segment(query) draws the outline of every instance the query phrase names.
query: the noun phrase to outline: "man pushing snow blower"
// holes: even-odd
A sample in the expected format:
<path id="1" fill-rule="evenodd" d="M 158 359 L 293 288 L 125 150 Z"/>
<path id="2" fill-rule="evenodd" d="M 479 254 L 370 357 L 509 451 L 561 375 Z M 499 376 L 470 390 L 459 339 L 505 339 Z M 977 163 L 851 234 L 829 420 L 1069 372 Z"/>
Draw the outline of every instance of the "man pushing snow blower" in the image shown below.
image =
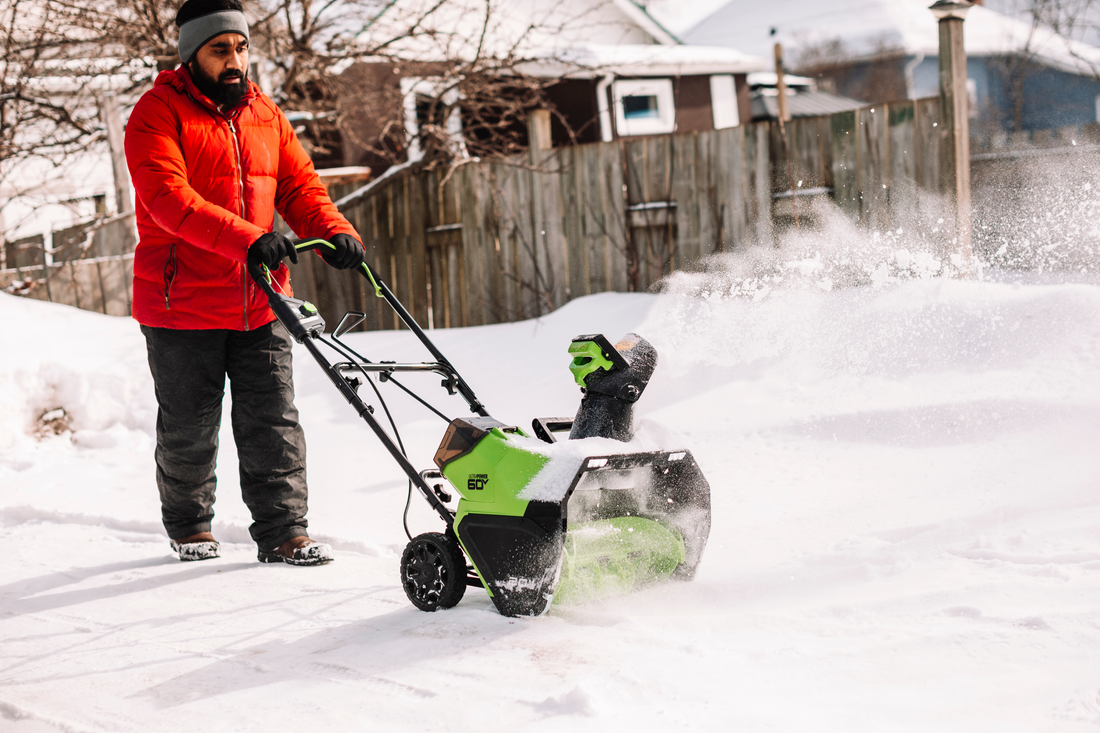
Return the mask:
<path id="1" fill-rule="evenodd" d="M 514 616 L 543 613 L 555 597 L 579 599 L 632 589 L 664 577 L 692 578 L 706 544 L 710 525 L 710 489 L 688 450 L 632 451 L 633 411 L 657 363 L 656 350 L 633 333 L 615 345 L 599 334 L 578 337 L 569 348 L 572 372 L 584 396 L 575 418 L 534 419 L 531 434 L 493 419 L 468 385 L 368 264 L 354 229 L 335 209 L 282 112 L 247 81 L 248 29 L 238 0 L 188 0 L 179 11 L 181 69 L 162 73 L 134 109 L 126 129 L 127 160 L 137 193 L 138 244 L 134 269 L 134 313 L 146 337 L 158 404 L 156 463 L 164 524 L 181 560 L 205 559 L 219 554 L 211 529 L 217 443 L 225 376 L 229 376 L 233 399 L 232 422 L 239 453 L 242 491 L 254 521 L 250 529 L 262 561 L 309 565 L 331 561 L 331 549 L 307 538 L 304 441 L 293 402 L 289 334 L 304 345 L 442 521 L 444 530 L 411 537 L 401 560 L 401 583 L 412 604 L 427 612 L 456 605 L 469 585 L 483 587 L 501 613 Z M 292 296 L 282 259 L 314 248 L 337 269 L 356 269 L 433 356 L 433 362 L 405 364 L 365 359 L 339 338 L 366 317 L 349 312 L 328 339 L 317 308 Z M 376 392 L 383 381 L 403 389 L 448 423 L 431 469 L 418 470 L 407 457 L 392 419 L 387 433 L 357 392 L 366 383 Z M 446 417 L 393 377 L 403 373 L 437 373 L 449 394 L 461 396 L 473 416 Z M 276 209 L 295 231 L 320 238 L 295 244 L 271 230 Z M 322 344 L 344 359 L 333 365 L 321 352 Z M 569 439 L 559 442 L 554 434 L 569 429 Z"/>
<path id="2" fill-rule="evenodd" d="M 275 211 L 297 232 L 326 237 L 329 243 L 320 253 L 329 265 L 343 270 L 360 265 L 364 252 L 356 231 L 334 206 L 286 118 L 272 100 L 248 80 L 249 31 L 240 0 L 186 0 L 177 15 L 181 68 L 160 73 L 153 88 L 138 101 L 126 125 L 125 152 L 137 197 L 136 214 L 139 237 L 134 263 L 133 313 L 145 336 L 158 405 L 156 463 L 164 526 L 181 561 L 218 557 L 219 547 L 211 532 L 215 486 L 215 466 L 225 379 L 228 375 L 233 402 L 231 418 L 239 455 L 242 495 L 253 516 L 250 532 L 259 549 L 259 561 L 311 566 L 332 560 L 331 548 L 308 539 L 306 516 L 305 442 L 293 401 L 291 342 L 271 311 L 266 296 L 246 273 L 246 263 L 271 269 L 280 288 L 289 291 L 287 268 L 279 267 L 284 256 L 297 263 L 296 249 L 285 236 L 272 232 Z"/>

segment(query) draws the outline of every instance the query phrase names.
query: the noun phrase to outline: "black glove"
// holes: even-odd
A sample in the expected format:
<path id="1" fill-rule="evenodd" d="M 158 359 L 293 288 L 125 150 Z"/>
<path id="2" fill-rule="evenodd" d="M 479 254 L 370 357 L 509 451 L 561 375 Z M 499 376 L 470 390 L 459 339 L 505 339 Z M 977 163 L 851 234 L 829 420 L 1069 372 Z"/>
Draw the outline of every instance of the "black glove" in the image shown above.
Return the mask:
<path id="1" fill-rule="evenodd" d="M 326 263 L 334 268 L 343 270 L 357 267 L 363 263 L 365 254 L 362 244 L 352 236 L 347 234 L 335 234 L 327 240 L 335 247 L 320 246 L 318 250 Z"/>
<path id="2" fill-rule="evenodd" d="M 257 239 L 248 249 L 248 263 L 256 266 L 265 265 L 271 270 L 278 269 L 284 257 L 289 257 L 292 263 L 297 264 L 298 260 L 296 250 L 293 243 L 284 235 L 270 231 Z"/>

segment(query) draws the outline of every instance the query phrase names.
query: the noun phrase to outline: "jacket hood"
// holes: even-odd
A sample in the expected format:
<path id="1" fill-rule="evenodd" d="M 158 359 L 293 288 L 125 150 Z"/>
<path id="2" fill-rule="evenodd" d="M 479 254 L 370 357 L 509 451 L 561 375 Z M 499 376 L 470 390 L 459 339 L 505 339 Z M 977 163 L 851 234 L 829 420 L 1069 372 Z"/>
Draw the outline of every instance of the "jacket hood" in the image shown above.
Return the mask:
<path id="1" fill-rule="evenodd" d="M 198 101 L 209 106 L 216 111 L 218 106 L 198 89 L 194 82 L 186 65 L 181 65 L 175 69 L 161 72 L 155 80 L 154 86 L 169 85 L 181 94 L 188 94 Z M 253 81 L 248 80 L 249 91 L 241 100 L 231 108 L 224 111 L 227 112 L 247 106 L 262 93 Z"/>

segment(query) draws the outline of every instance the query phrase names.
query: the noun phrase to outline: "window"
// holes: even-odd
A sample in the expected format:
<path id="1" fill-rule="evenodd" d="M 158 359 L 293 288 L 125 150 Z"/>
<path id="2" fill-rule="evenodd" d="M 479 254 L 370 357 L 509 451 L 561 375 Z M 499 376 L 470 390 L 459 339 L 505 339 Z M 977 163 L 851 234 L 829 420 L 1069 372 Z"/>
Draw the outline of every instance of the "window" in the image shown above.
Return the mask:
<path id="1" fill-rule="evenodd" d="M 646 80 L 619 80 L 614 82 L 613 88 L 616 128 L 619 136 L 628 136 L 672 133 L 675 127 L 675 109 L 673 99 L 671 79 L 648 79 Z"/>
<path id="2" fill-rule="evenodd" d="M 658 106 L 656 95 L 631 95 L 623 97 L 623 111 L 624 117 L 627 121 L 631 121 L 641 119 L 659 119 Z"/>
<path id="3" fill-rule="evenodd" d="M 445 129 L 451 145 L 460 157 L 467 157 L 460 112 L 456 103 L 460 96 L 456 89 L 449 89 L 440 94 L 443 84 L 440 79 L 407 77 L 400 80 L 401 90 L 404 100 L 404 122 L 407 144 L 407 161 L 418 161 L 424 156 L 426 142 L 422 129 L 428 125 Z"/>
<path id="4" fill-rule="evenodd" d="M 713 123 L 715 130 L 738 126 L 740 123 L 734 79 L 733 75 L 711 75 L 710 80 L 711 100 Z"/>

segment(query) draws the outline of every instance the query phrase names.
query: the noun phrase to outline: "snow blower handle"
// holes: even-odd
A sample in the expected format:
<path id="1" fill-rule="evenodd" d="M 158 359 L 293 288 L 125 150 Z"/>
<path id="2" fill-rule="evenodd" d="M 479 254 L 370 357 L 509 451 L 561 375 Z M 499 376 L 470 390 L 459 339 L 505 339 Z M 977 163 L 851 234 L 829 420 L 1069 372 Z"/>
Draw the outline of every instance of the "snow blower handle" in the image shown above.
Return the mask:
<path id="1" fill-rule="evenodd" d="M 298 342 L 302 343 L 311 337 L 318 337 L 324 333 L 325 321 L 312 303 L 285 295 L 276 291 L 269 268 L 264 264 L 258 264 L 248 261 L 246 265 L 249 274 L 265 294 L 272 310 L 278 319 Z"/>
<path id="2" fill-rule="evenodd" d="M 448 387 L 452 394 L 456 391 L 463 397 L 474 412 L 483 417 L 487 417 L 488 413 L 469 386 L 449 361 L 428 337 L 413 317 L 368 263 L 364 262 L 355 269 L 369 282 L 377 297 L 386 300 L 401 320 L 416 336 L 434 358 L 454 376 Z M 300 343 L 312 332 L 319 336 L 323 332 L 324 322 L 312 304 L 276 293 L 271 283 L 270 275 L 265 266 L 256 267 L 249 264 L 249 273 L 267 295 L 274 312 Z M 294 242 L 295 250 L 301 252 L 327 247 L 335 249 L 333 244 L 324 239 L 316 238 Z M 310 320 L 303 324 L 303 316 Z"/>
<path id="3" fill-rule="evenodd" d="M 293 244 L 297 252 L 321 249 L 323 247 L 327 247 L 331 249 L 336 249 L 335 245 L 324 239 L 316 239 L 302 240 Z M 382 287 L 376 274 L 368 264 L 364 261 L 361 265 L 353 269 L 361 271 L 371 284 L 374 289 L 376 297 L 385 298 Z"/>

